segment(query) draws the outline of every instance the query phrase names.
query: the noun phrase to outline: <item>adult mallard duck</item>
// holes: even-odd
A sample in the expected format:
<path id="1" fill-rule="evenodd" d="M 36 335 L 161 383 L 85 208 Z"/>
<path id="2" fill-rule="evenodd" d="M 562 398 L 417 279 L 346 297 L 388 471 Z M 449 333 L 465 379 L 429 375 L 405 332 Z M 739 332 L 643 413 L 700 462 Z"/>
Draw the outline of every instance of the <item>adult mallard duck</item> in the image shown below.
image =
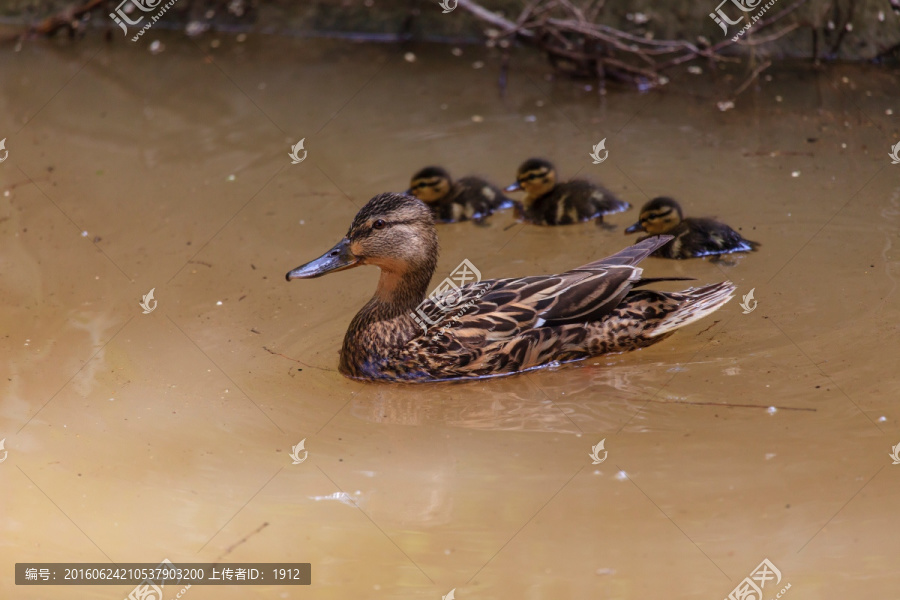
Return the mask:
<path id="1" fill-rule="evenodd" d="M 516 182 L 503 190 L 509 192 L 522 190 L 526 193 L 522 206 L 517 206 L 518 218 L 539 225 L 566 225 L 595 219 L 598 225 L 603 224 L 604 215 L 622 212 L 630 208 L 630 204 L 617 198 L 610 191 L 599 185 L 585 180 L 572 180 L 559 183 L 556 169 L 552 163 L 544 159 L 532 158 L 521 164 L 517 172 Z"/>
<path id="2" fill-rule="evenodd" d="M 638 222 L 625 229 L 626 234 L 643 230 L 649 235 L 638 238 L 638 242 L 655 235 L 671 235 L 674 239 L 653 252 L 653 256 L 674 259 L 682 259 L 702 256 L 754 251 L 759 247 L 760 243 L 747 240 L 727 225 L 710 218 L 683 218 L 683 213 L 679 203 L 669 197 L 658 197 L 645 204 L 641 210 Z"/>
<path id="3" fill-rule="evenodd" d="M 497 187 L 480 177 L 466 177 L 453 181 L 445 169 L 431 165 L 420 170 L 412 177 L 408 193 L 425 202 L 431 210 L 436 222 L 449 223 L 470 220 L 481 222 L 495 211 L 512 207 L 514 203 Z"/>
<path id="4" fill-rule="evenodd" d="M 505 375 L 609 352 L 621 352 L 646 346 L 665 338 L 676 329 L 710 314 L 729 300 L 735 287 L 730 281 L 677 292 L 662 292 L 635 288 L 657 280 L 642 279 L 637 263 L 672 238 L 660 235 L 608 257 L 561 274 L 478 281 L 451 290 L 452 294 L 425 296 L 437 263 L 438 243 L 431 212 L 423 202 L 406 195 L 388 193 L 375 196 L 356 215 L 345 237 L 322 256 L 287 273 L 286 280 L 313 278 L 362 265 L 377 265 L 382 271 L 375 294 L 350 322 L 340 355 L 339 372 L 355 380 L 430 381 Z M 473 279 L 475 269 L 468 269 L 468 279 Z"/>

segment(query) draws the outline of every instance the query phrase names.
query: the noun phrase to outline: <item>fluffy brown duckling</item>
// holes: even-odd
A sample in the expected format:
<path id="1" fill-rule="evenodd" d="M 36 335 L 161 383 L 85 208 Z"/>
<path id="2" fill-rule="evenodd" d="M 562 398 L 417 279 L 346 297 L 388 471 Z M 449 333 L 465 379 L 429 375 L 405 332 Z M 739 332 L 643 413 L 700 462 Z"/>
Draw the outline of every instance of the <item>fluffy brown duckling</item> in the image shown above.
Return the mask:
<path id="1" fill-rule="evenodd" d="M 517 206 L 517 216 L 521 219 L 534 224 L 543 225 L 566 225 L 595 219 L 598 225 L 603 224 L 604 215 L 622 212 L 630 208 L 630 204 L 619 199 L 608 190 L 597 184 L 583 180 L 572 180 L 559 183 L 556 169 L 552 163 L 544 159 L 533 158 L 522 163 L 517 171 L 517 182 L 505 188 L 506 192 L 521 190 L 525 191 L 525 197 L 521 206 Z"/>
<path id="2" fill-rule="evenodd" d="M 514 202 L 504 195 L 500 188 L 479 177 L 466 177 L 453 181 L 446 170 L 437 166 L 429 166 L 420 170 L 412 177 L 408 193 L 425 202 L 431 210 L 436 223 L 451 223 L 469 220 L 481 222 L 496 211 L 512 207 Z"/>
<path id="3" fill-rule="evenodd" d="M 652 255 L 660 258 L 680 259 L 743 252 L 755 251 L 761 244 L 743 238 L 740 234 L 727 225 L 710 218 L 684 218 L 680 204 L 673 199 L 666 197 L 658 197 L 645 204 L 641 210 L 639 221 L 625 229 L 626 234 L 643 231 L 649 234 L 638 238 L 639 242 L 652 236 L 663 234 L 674 236 L 673 240 L 657 249 Z"/>

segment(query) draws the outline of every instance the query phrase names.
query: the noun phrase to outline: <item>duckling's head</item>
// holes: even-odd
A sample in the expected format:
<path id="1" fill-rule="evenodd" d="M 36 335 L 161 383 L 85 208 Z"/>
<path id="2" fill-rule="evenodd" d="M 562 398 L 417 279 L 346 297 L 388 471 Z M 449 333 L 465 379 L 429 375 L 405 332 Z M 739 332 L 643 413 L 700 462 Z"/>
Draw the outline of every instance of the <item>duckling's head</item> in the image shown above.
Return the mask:
<path id="1" fill-rule="evenodd" d="M 533 158 L 522 163 L 518 169 L 515 183 L 504 189 L 508 192 L 522 190 L 526 192 L 525 204 L 527 204 L 549 192 L 555 187 L 557 180 L 557 174 L 554 165 L 547 160 L 539 158 Z"/>
<path id="2" fill-rule="evenodd" d="M 400 279 L 411 277 L 417 280 L 424 278 L 424 283 L 417 281 L 424 288 L 428 283 L 436 265 L 438 253 L 438 241 L 431 212 L 427 206 L 417 199 L 404 194 L 385 193 L 374 197 L 357 213 L 345 237 L 324 255 L 287 273 L 286 280 L 313 278 L 333 272 L 368 264 L 380 267 L 382 271 L 382 280 L 379 289 L 385 286 L 384 292 L 390 292 Z"/>
<path id="3" fill-rule="evenodd" d="M 441 167 L 431 166 L 422 169 L 412 177 L 408 193 L 427 203 L 439 201 L 447 195 L 451 186 L 451 179 L 449 173 Z"/>
<path id="4" fill-rule="evenodd" d="M 658 197 L 643 205 L 638 222 L 626 228 L 625 233 L 632 233 L 642 230 L 652 235 L 664 234 L 680 224 L 683 218 L 682 210 L 679 204 L 673 199 L 666 197 Z"/>

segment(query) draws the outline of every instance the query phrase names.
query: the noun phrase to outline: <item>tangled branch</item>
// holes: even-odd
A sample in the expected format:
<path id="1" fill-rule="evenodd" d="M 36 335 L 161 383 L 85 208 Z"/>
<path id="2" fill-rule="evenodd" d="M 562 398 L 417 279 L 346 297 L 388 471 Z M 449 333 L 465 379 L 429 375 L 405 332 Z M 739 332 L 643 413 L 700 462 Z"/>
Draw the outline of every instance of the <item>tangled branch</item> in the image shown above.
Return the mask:
<path id="1" fill-rule="evenodd" d="M 713 45 L 682 40 L 657 40 L 594 22 L 603 2 L 590 2 L 582 10 L 570 0 L 531 0 L 514 22 L 486 9 L 473 0 L 458 0 L 458 6 L 495 28 L 489 35 L 496 41 L 517 39 L 537 47 L 546 55 L 555 69 L 570 76 L 598 78 L 603 82 L 608 78 L 641 86 L 653 86 L 661 83 L 663 71 L 677 65 L 700 58 L 716 62 L 734 60 L 723 54 L 723 50 L 735 44 L 755 44 L 757 38 L 746 42 L 727 39 Z M 805 4 L 809 0 L 796 0 L 793 4 L 776 14 L 753 24 L 754 35 L 770 27 Z M 766 38 L 772 41 L 798 28 L 797 24 L 789 24 Z"/>

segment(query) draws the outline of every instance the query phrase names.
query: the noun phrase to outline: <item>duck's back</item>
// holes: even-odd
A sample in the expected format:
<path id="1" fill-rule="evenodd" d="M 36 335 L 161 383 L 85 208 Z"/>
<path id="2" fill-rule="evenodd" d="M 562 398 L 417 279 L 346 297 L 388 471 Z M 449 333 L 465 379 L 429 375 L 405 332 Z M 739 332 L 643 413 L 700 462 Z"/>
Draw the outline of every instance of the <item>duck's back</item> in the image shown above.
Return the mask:
<path id="1" fill-rule="evenodd" d="M 677 226 L 666 234 L 674 236 L 673 240 L 655 251 L 652 256 L 675 259 L 680 259 L 738 252 L 747 252 L 756 250 L 759 244 L 745 239 L 737 232 L 727 225 L 714 219 L 708 218 L 686 218 Z"/>
<path id="2" fill-rule="evenodd" d="M 573 180 L 558 184 L 549 192 L 533 202 L 526 212 L 526 219 L 536 224 L 547 225 L 566 225 L 601 218 L 605 215 L 624 211 L 630 208 L 630 204 L 619 199 L 611 192 L 598 184 L 583 180 Z"/>

